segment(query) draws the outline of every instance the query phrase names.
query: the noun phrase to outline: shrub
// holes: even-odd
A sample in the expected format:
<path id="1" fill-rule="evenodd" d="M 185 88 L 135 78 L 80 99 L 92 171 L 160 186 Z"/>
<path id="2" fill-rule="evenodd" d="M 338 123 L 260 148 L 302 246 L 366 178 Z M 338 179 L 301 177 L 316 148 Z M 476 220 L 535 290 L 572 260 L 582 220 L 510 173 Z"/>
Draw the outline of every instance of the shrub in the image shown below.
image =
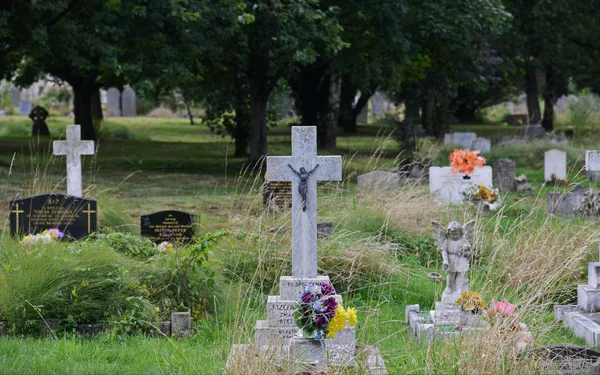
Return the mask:
<path id="1" fill-rule="evenodd" d="M 100 244 L 104 244 L 110 247 L 120 253 L 132 257 L 149 258 L 157 254 L 157 250 L 153 242 L 146 238 L 131 234 L 119 232 L 115 232 L 111 233 L 101 234 L 97 235 L 97 240 Z"/>

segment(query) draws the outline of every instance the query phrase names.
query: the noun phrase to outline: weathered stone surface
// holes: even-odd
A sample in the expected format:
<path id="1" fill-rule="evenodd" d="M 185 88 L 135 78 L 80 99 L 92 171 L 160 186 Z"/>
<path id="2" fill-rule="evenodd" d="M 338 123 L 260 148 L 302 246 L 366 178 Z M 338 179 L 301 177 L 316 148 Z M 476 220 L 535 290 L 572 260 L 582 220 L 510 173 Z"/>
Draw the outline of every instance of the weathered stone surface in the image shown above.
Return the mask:
<path id="1" fill-rule="evenodd" d="M 292 156 L 267 156 L 267 181 L 292 181 L 292 276 L 299 277 L 317 277 L 317 181 L 340 181 L 342 176 L 342 165 L 341 156 L 317 156 L 316 126 L 294 126 L 292 130 Z M 302 173 L 307 174 L 305 178 L 301 177 Z"/>
<path id="2" fill-rule="evenodd" d="M 573 191 L 575 192 L 563 194 L 559 192 L 548 192 L 548 209 L 550 214 L 572 217 L 579 215 L 579 211 L 582 206 L 582 200 L 585 194 L 585 190 Z"/>
<path id="3" fill-rule="evenodd" d="M 120 99 L 121 95 L 120 91 L 116 88 L 108 88 L 106 95 L 106 107 L 107 115 L 110 116 L 121 117 L 120 103 Z"/>
<path id="4" fill-rule="evenodd" d="M 136 95 L 133 89 L 128 87 L 123 91 L 122 96 L 122 112 L 121 116 L 126 117 L 135 117 L 137 113 L 137 108 Z"/>
<path id="5" fill-rule="evenodd" d="M 81 155 L 94 155 L 94 141 L 81 141 L 81 131 L 79 125 L 67 125 L 67 137 L 66 141 L 53 141 L 53 155 L 67 155 L 67 194 L 78 197 L 82 197 Z"/>
<path id="6" fill-rule="evenodd" d="M 171 333 L 173 337 L 180 338 L 185 337 L 191 335 L 191 316 L 190 312 L 173 312 L 171 315 Z"/>
<path id="7" fill-rule="evenodd" d="M 478 137 L 473 143 L 471 147 L 472 150 L 479 150 L 483 153 L 490 152 L 491 150 L 491 140 L 490 140 L 486 138 L 480 138 Z"/>
<path id="8" fill-rule="evenodd" d="M 293 337 L 290 346 L 290 355 L 296 363 L 301 364 L 313 365 L 315 369 L 322 370 L 327 368 L 326 353 L 326 349 L 321 345 L 319 341 L 313 339 L 298 337 Z"/>
<path id="9" fill-rule="evenodd" d="M 474 143 L 477 138 L 477 134 L 472 132 L 456 132 L 454 133 L 446 133 L 444 136 L 444 144 L 448 146 L 453 145 L 471 149 Z"/>
<path id="10" fill-rule="evenodd" d="M 374 171 L 358 176 L 357 181 L 357 194 L 359 199 L 372 194 L 390 193 L 398 189 L 400 185 L 400 176 L 396 173 L 381 171 Z"/>
<path id="11" fill-rule="evenodd" d="M 516 165 L 515 161 L 508 159 L 498 159 L 493 164 L 493 181 L 494 187 L 498 188 L 500 192 L 505 193 L 511 192 L 515 191 L 516 185 L 515 181 L 516 173 Z"/>
<path id="12" fill-rule="evenodd" d="M 567 163 L 566 154 L 564 151 L 553 149 L 545 152 L 544 161 L 544 179 L 549 182 L 553 178 L 560 180 L 567 180 Z"/>
<path id="13" fill-rule="evenodd" d="M 407 305 L 405 308 L 405 322 L 408 323 L 409 323 L 409 318 L 410 312 L 419 312 L 419 308 L 420 308 L 418 304 L 413 304 L 415 305 Z"/>
<path id="14" fill-rule="evenodd" d="M 311 283 L 313 284 L 330 283 L 330 280 L 328 276 L 319 276 L 311 278 L 301 278 L 290 276 L 281 276 L 280 279 L 280 295 L 282 300 L 290 300 L 295 301 L 301 291 L 301 290 L 305 288 L 307 284 Z"/>

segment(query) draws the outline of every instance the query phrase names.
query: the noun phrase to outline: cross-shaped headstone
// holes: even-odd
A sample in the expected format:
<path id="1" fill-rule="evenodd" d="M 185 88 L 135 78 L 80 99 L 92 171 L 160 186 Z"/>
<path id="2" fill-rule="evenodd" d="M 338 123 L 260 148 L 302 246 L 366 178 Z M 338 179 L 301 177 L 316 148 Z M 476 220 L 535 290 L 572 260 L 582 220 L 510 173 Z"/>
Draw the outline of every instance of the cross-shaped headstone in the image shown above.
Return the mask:
<path id="1" fill-rule="evenodd" d="M 317 156 L 316 127 L 312 126 L 294 126 L 292 130 L 292 156 L 267 156 L 267 181 L 292 181 L 292 276 L 300 278 L 313 278 L 317 276 L 317 181 L 340 181 L 342 177 L 342 161 L 341 156 Z"/>
<path id="2" fill-rule="evenodd" d="M 82 197 L 82 192 L 81 155 L 94 155 L 94 141 L 82 141 L 81 136 L 80 125 L 67 125 L 67 141 L 53 141 L 53 155 L 67 155 L 67 194 L 73 196 Z"/>

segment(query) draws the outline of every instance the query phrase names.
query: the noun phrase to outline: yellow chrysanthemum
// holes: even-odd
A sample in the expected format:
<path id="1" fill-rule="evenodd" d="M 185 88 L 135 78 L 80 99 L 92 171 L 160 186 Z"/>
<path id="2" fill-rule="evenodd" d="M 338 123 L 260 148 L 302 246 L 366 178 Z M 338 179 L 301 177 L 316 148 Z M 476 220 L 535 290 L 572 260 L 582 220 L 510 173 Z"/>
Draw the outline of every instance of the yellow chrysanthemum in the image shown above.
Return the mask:
<path id="1" fill-rule="evenodd" d="M 341 304 L 339 304 L 335 311 L 335 315 L 333 319 L 329 323 L 329 330 L 326 338 L 334 338 L 337 333 L 338 332 L 344 329 L 346 320 L 347 320 L 348 316 L 346 311 Z"/>
<path id="2" fill-rule="evenodd" d="M 357 314 L 355 308 L 349 308 L 347 309 L 348 321 L 350 326 L 355 326 L 357 323 Z"/>

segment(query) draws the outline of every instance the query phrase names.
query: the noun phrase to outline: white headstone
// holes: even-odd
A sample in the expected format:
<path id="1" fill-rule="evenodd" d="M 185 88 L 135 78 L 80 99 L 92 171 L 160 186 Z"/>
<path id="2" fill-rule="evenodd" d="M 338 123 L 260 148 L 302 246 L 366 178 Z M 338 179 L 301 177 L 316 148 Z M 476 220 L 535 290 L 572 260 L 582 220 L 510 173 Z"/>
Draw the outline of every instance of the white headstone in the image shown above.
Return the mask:
<path id="1" fill-rule="evenodd" d="M 477 138 L 473 143 L 471 149 L 472 150 L 479 150 L 483 153 L 490 152 L 491 150 L 491 142 L 489 139 L 483 138 Z"/>
<path id="2" fill-rule="evenodd" d="M 567 180 L 567 170 L 566 153 L 559 150 L 553 149 L 545 152 L 544 159 L 544 179 L 549 182 L 552 178 L 552 176 L 559 180 Z"/>
<path id="3" fill-rule="evenodd" d="M 317 156 L 317 130 L 315 126 L 294 126 L 292 130 L 292 156 L 267 156 L 267 181 L 292 181 L 292 276 L 300 278 L 313 278 L 317 276 L 317 185 L 317 181 L 340 181 L 342 177 L 342 163 L 341 156 Z"/>
<path id="4" fill-rule="evenodd" d="M 81 155 L 94 155 L 94 141 L 81 141 L 81 134 L 80 125 L 67 125 L 67 141 L 53 141 L 53 155 L 67 155 L 67 194 L 70 195 L 80 197 L 82 196 L 82 190 Z"/>
<path id="5" fill-rule="evenodd" d="M 586 150 L 586 171 L 600 171 L 600 150 Z"/>
<path id="6" fill-rule="evenodd" d="M 121 113 L 120 108 L 120 100 L 121 92 L 116 88 L 108 88 L 106 95 L 106 108 L 109 116 L 120 117 Z"/>
<path id="7" fill-rule="evenodd" d="M 137 113 L 136 96 L 135 92 L 131 88 L 127 88 L 123 91 L 122 98 L 122 117 L 135 117 Z"/>
<path id="8" fill-rule="evenodd" d="M 491 166 L 485 166 L 482 168 L 476 168 L 472 174 L 470 179 L 466 180 L 460 174 L 454 175 L 451 172 L 451 167 L 430 167 L 429 172 L 429 177 L 430 193 L 436 196 L 437 200 L 446 203 L 458 204 L 463 202 L 463 197 L 461 193 L 473 184 L 477 185 L 482 184 L 488 187 L 493 187 L 493 171 Z"/>

